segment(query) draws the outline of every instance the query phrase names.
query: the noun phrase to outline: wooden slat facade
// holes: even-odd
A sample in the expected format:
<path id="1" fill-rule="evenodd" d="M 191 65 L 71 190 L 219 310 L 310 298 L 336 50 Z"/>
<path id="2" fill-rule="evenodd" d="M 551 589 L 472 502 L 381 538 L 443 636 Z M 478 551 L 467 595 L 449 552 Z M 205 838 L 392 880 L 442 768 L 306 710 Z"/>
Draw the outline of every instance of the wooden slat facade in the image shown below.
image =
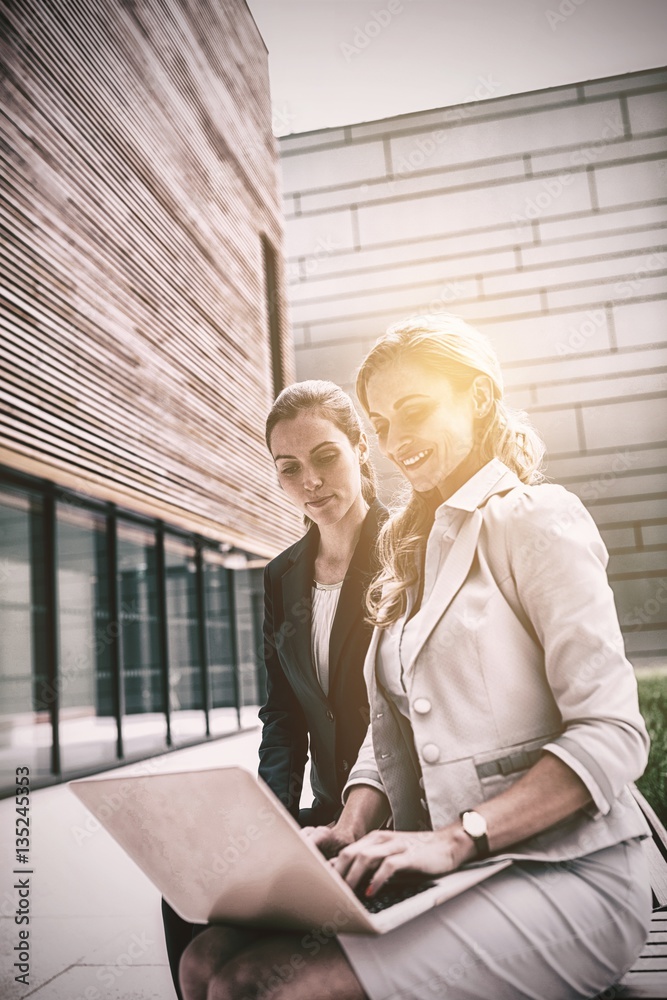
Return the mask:
<path id="1" fill-rule="evenodd" d="M 1 344 L 0 463 L 265 556 L 273 555 L 300 533 L 298 521 L 280 493 L 263 440 L 263 423 L 273 398 L 276 363 L 286 384 L 294 378 L 293 351 L 283 292 L 281 203 L 277 183 L 277 154 L 272 133 L 266 49 L 244 0 L 141 0 L 137 2 L 50 0 L 18 4 L 0 0 L 0 337 Z M 274 349 L 276 317 L 280 358 L 272 356 L 263 247 L 268 244 L 275 256 Z"/>

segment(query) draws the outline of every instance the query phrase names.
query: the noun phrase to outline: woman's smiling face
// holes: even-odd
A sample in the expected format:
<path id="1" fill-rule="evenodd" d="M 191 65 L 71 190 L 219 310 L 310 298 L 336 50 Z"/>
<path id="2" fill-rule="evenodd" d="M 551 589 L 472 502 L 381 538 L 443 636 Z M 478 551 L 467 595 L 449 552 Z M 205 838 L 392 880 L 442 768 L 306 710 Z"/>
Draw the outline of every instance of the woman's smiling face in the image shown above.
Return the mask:
<path id="1" fill-rule="evenodd" d="M 400 359 L 383 367 L 370 377 L 366 386 L 369 417 L 377 434 L 379 448 L 399 469 L 417 492 L 426 492 L 438 487 L 444 499 L 463 483 L 475 469 L 469 467 L 475 442 L 474 421 L 478 408 L 472 388 L 460 390 L 445 376 L 418 362 Z"/>

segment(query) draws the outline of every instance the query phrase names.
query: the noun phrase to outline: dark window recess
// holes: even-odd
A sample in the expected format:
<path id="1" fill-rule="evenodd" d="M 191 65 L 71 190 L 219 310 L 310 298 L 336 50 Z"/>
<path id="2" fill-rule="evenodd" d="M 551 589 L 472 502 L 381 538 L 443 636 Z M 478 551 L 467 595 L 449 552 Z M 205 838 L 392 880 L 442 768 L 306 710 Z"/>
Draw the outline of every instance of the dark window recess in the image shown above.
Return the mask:
<path id="1" fill-rule="evenodd" d="M 284 368 L 280 318 L 279 297 L 277 278 L 276 254 L 272 244 L 263 233 L 261 239 L 263 252 L 266 302 L 272 367 L 274 396 L 278 395 L 285 386 Z"/>

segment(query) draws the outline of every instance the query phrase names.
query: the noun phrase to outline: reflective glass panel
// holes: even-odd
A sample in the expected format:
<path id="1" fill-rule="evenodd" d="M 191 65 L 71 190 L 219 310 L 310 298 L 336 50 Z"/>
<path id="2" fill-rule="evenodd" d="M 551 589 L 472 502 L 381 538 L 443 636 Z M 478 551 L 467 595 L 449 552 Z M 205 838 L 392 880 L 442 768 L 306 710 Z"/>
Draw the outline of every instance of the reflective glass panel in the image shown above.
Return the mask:
<path id="1" fill-rule="evenodd" d="M 51 772 L 52 731 L 49 711 L 55 693 L 46 680 L 46 605 L 44 567 L 44 524 L 41 498 L 26 491 L 3 488 L 0 492 L 0 784 L 4 787 L 15 787 L 15 768 L 29 767 L 32 776 L 45 776 Z"/>
<path id="2" fill-rule="evenodd" d="M 56 507 L 58 629 L 59 643 L 58 680 L 60 695 L 59 729 L 62 771 L 73 771 L 114 762 L 117 758 L 117 727 L 114 704 L 111 662 L 111 647 L 118 635 L 118 623 L 110 621 L 107 553 L 106 518 L 83 510 L 75 503 L 59 502 Z"/>
<path id="3" fill-rule="evenodd" d="M 118 520 L 117 571 L 120 610 L 122 679 L 125 706 L 122 722 L 124 756 L 160 751 L 166 748 L 166 717 L 164 712 L 165 696 L 160 658 L 156 562 L 156 532 Z"/>
<path id="4" fill-rule="evenodd" d="M 194 546 L 181 539 L 166 534 L 165 541 L 166 591 L 169 659 L 169 692 L 172 741 L 176 743 L 189 741 L 204 737 L 206 730 L 202 691 L 202 675 L 199 651 L 199 625 L 197 611 L 196 572 L 196 559 Z"/>
<path id="5" fill-rule="evenodd" d="M 206 624 L 210 690 L 211 696 L 210 729 L 212 736 L 238 729 L 236 707 L 235 677 L 229 581 L 232 573 L 224 567 L 222 555 L 214 550 L 204 550 L 203 558 L 205 590 Z"/>
<path id="6" fill-rule="evenodd" d="M 250 707 L 257 707 L 263 704 L 265 693 L 264 668 L 262 652 L 263 642 L 262 634 L 263 614 L 263 569 L 253 568 L 233 571 L 236 600 L 237 634 L 241 696 L 241 705 L 246 708 L 245 716 Z"/>

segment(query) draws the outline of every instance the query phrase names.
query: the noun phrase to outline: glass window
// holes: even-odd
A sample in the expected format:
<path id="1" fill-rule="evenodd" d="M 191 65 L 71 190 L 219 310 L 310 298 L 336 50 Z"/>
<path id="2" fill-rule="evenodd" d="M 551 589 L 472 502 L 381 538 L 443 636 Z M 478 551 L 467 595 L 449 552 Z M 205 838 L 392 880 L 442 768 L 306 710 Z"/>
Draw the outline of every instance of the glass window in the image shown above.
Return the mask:
<path id="1" fill-rule="evenodd" d="M 117 758 L 117 728 L 112 670 L 112 646 L 118 638 L 118 624 L 111 621 L 110 612 L 106 522 L 104 517 L 81 509 L 76 503 L 59 502 L 56 506 L 58 633 L 59 652 L 58 683 L 60 694 L 59 728 L 62 771 L 71 771 L 114 762 Z"/>
<path id="2" fill-rule="evenodd" d="M 258 707 L 263 703 L 265 693 L 264 668 L 262 656 L 263 582 L 263 569 L 252 569 L 234 571 L 233 576 L 235 584 L 239 669 L 241 696 L 241 705 L 245 707 L 244 717 L 251 713 L 256 716 Z M 255 712 L 250 712 L 251 707 Z"/>
<path id="3" fill-rule="evenodd" d="M 262 650 L 264 646 L 263 633 L 264 602 L 263 583 L 263 569 L 253 571 L 255 575 L 255 588 L 252 593 L 252 613 L 256 669 L 256 692 L 254 704 L 261 707 L 266 701 L 267 693 L 266 672 Z"/>
<path id="4" fill-rule="evenodd" d="M 120 645 L 124 702 L 122 729 L 124 755 L 129 756 L 160 751 L 166 749 L 166 732 L 165 697 L 159 639 L 159 610 L 157 588 L 157 552 L 155 532 L 118 520 L 117 570 L 120 616 Z"/>
<path id="5" fill-rule="evenodd" d="M 0 492 L 0 782 L 3 787 L 15 786 L 15 767 L 28 766 L 35 777 L 46 776 L 51 772 L 52 729 L 50 719 L 53 690 L 47 680 L 46 621 L 46 595 L 44 561 L 45 546 L 42 498 L 24 491 L 3 488 Z"/>
<path id="6" fill-rule="evenodd" d="M 172 741 L 176 743 L 202 738 L 207 734 L 203 699 L 202 670 L 199 648 L 199 621 L 197 603 L 196 572 L 196 553 L 193 545 L 176 537 L 165 535 L 165 563 L 169 664 L 169 698 Z"/>
<path id="7" fill-rule="evenodd" d="M 237 729 L 235 666 L 235 646 L 232 631 L 232 606 L 230 601 L 229 582 L 232 573 L 223 564 L 224 557 L 214 550 L 205 549 L 203 555 L 207 642 L 211 709 L 209 719 L 211 735 L 217 735 Z"/>

